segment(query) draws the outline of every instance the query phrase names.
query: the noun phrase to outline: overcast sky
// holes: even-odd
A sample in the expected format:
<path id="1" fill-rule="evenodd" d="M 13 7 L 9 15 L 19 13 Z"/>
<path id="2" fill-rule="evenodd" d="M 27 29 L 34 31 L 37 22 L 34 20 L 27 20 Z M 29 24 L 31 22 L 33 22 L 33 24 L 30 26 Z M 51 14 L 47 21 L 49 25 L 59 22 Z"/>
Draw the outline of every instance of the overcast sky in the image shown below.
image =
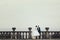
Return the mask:
<path id="1" fill-rule="evenodd" d="M 15 30 L 28 30 L 28 27 L 32 27 L 32 29 L 35 25 L 39 25 L 41 28 L 41 30 L 45 30 L 45 27 L 50 27 L 50 30 L 60 30 L 60 0 L 0 0 L 0 30 L 11 30 L 12 27 L 16 27 L 17 29 Z"/>

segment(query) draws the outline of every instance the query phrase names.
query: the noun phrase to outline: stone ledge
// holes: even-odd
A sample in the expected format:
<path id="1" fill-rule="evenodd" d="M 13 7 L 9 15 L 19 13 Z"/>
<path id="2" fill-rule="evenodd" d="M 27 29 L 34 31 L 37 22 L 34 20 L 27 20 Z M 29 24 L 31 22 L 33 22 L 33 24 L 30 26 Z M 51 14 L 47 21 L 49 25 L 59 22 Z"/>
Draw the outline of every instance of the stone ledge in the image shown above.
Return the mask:
<path id="1" fill-rule="evenodd" d="M 1 40 L 60 40 L 60 39 L 0 39 Z"/>

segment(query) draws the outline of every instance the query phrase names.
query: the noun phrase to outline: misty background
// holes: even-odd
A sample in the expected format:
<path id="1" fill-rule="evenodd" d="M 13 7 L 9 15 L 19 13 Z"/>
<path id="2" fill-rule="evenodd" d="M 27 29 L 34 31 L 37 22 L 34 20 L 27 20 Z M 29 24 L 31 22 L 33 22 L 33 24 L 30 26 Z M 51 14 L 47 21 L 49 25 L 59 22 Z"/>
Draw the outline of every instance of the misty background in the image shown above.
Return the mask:
<path id="1" fill-rule="evenodd" d="M 15 29 L 20 31 L 23 30 L 28 30 L 28 27 L 30 27 L 34 28 L 36 26 L 34 25 L 39 25 L 41 28 L 41 30 L 45 30 L 45 27 L 49 27 L 51 29 L 48 29 L 52 31 L 52 30 L 56 31 L 60 31 L 60 0 L 0 0 L 0 32 L 2 30 L 6 31 L 4 30 L 13 30 L 10 28 L 15 27 L 18 29 Z"/>

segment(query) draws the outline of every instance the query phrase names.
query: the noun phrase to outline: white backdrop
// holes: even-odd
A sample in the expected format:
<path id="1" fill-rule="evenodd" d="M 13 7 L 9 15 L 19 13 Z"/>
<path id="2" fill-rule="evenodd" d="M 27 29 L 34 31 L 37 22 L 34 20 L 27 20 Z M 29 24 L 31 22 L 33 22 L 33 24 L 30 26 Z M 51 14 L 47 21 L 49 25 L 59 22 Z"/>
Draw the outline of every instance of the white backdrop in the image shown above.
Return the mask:
<path id="1" fill-rule="evenodd" d="M 45 30 L 46 25 L 47 26 L 50 27 L 50 30 L 60 30 L 60 0 L 0 0 L 0 30 L 11 30 L 11 29 L 13 26 L 17 28 L 16 30 L 29 30 L 26 28 L 31 27 L 33 28 L 36 24 L 37 25 L 38 24 L 41 28 L 41 30 Z"/>

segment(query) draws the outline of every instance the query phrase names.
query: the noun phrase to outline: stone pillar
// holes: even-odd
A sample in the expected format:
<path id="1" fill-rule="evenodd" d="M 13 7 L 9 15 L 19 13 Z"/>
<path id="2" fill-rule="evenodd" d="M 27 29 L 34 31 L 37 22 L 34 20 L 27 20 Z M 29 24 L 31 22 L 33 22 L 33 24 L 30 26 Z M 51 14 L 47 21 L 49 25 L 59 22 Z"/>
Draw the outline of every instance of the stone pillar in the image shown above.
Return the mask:
<path id="1" fill-rule="evenodd" d="M 49 32 L 48 34 L 49 30 L 48 32 L 49 28 L 49 27 L 44 28 L 46 29 L 46 37 L 48 40 L 49 36 Z"/>
<path id="2" fill-rule="evenodd" d="M 13 30 L 12 34 L 13 32 L 12 39 L 15 39 L 15 32 L 16 28 L 14 27 L 11 29 Z"/>
<path id="3" fill-rule="evenodd" d="M 28 38 L 31 39 L 32 39 L 32 34 L 31 36 L 32 31 L 30 30 L 33 28 L 29 27 L 28 30 L 29 28 L 29 34 Z"/>

